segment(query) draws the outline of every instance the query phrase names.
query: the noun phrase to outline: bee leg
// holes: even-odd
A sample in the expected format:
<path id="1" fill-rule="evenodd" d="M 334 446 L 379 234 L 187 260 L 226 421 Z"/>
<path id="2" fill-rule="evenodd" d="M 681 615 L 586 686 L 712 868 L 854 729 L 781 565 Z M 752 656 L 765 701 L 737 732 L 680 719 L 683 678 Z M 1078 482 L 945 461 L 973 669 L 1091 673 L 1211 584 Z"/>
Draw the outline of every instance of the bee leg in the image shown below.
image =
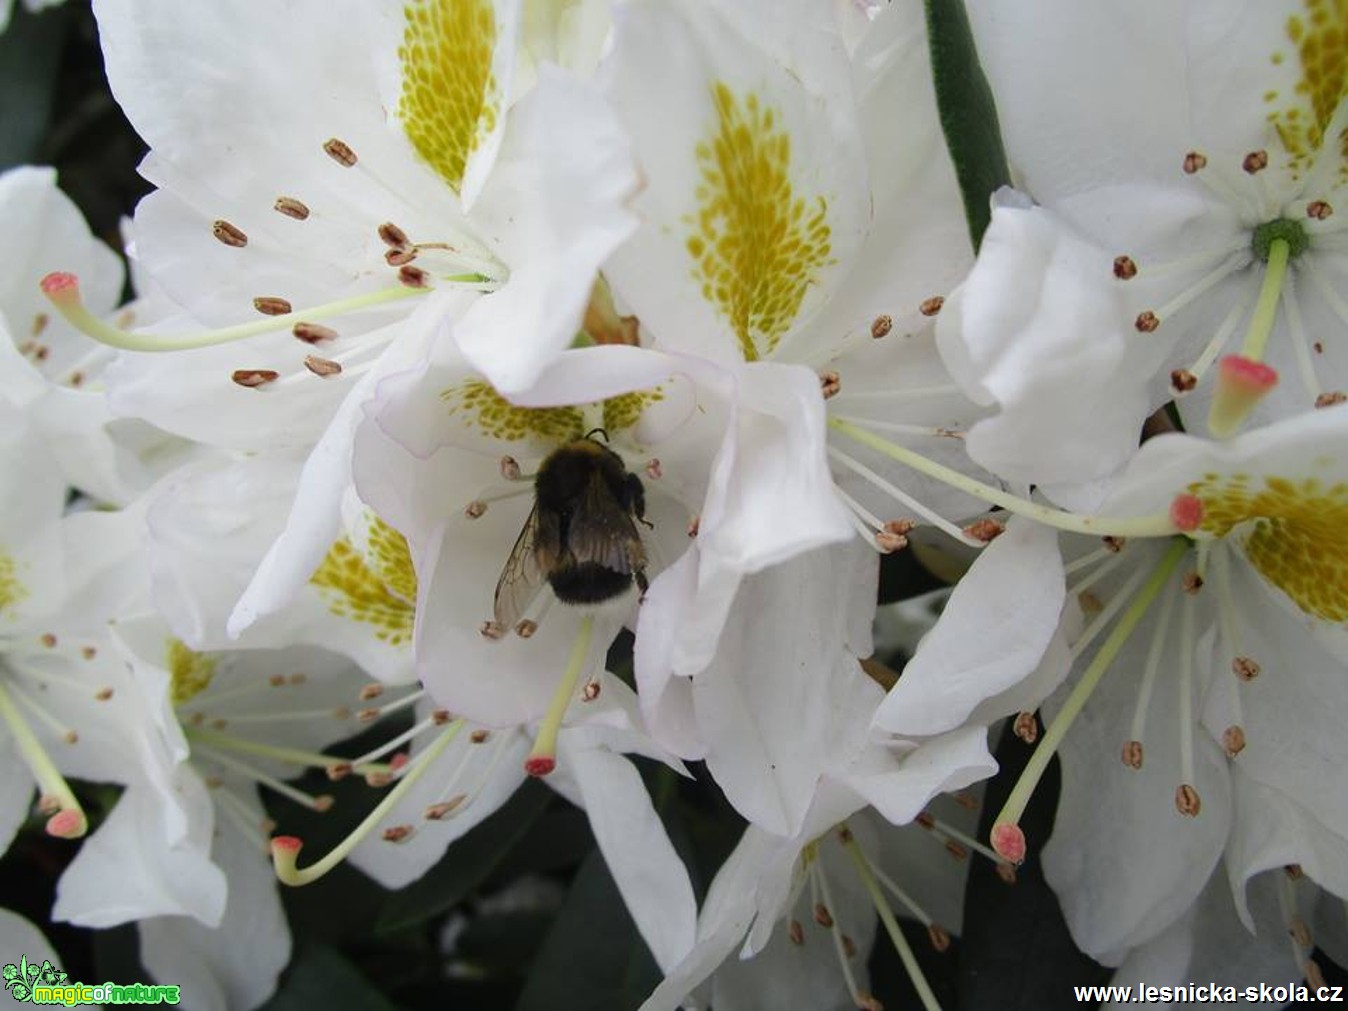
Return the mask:
<path id="1" fill-rule="evenodd" d="M 645 598 L 649 587 L 649 582 L 646 576 L 644 569 L 638 569 L 633 572 L 634 580 L 639 590 L 639 603 L 644 603 Z"/>
<path id="2" fill-rule="evenodd" d="M 628 507 L 637 520 L 649 529 L 654 529 L 654 524 L 645 519 L 645 509 L 644 486 L 638 477 L 634 474 L 628 473 L 625 478 L 625 488 Z"/>

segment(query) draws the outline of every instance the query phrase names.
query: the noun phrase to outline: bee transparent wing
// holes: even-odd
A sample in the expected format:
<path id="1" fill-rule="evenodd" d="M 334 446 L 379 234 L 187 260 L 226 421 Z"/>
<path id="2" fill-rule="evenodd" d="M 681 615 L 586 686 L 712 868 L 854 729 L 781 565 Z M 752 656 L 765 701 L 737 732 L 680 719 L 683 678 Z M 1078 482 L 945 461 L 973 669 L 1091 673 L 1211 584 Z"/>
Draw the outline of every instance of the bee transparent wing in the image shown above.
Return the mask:
<path id="1" fill-rule="evenodd" d="M 596 473 L 588 484 L 581 504 L 568 529 L 567 546 L 577 563 L 593 563 L 616 572 L 629 574 L 646 566 L 644 549 L 633 517 L 611 493 L 600 475 Z"/>
<path id="2" fill-rule="evenodd" d="M 516 626 L 541 589 L 546 578 L 539 564 L 538 551 L 540 546 L 546 547 L 547 533 L 541 527 L 539 510 L 536 504 L 529 515 L 501 572 L 494 594 L 494 619 L 503 631 L 509 631 Z"/>

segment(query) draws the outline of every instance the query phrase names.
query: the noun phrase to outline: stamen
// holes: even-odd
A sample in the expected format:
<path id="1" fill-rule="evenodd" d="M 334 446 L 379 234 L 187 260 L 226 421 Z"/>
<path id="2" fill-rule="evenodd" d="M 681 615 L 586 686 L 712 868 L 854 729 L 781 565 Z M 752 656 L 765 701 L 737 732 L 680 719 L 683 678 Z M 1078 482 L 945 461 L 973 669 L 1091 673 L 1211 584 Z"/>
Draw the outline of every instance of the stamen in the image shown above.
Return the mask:
<path id="1" fill-rule="evenodd" d="M 1299 377 L 1310 399 L 1314 402 L 1321 396 L 1322 390 L 1315 372 L 1311 356 L 1309 342 L 1304 324 L 1300 303 L 1296 293 L 1295 275 L 1289 272 L 1284 284 L 1283 301 L 1289 334 Z"/>
<path id="2" fill-rule="evenodd" d="M 812 862 L 809 869 L 812 879 L 812 886 L 816 881 L 823 896 L 823 903 L 814 903 L 814 916 L 817 923 L 830 930 L 836 954 L 849 994 L 858 1007 L 865 1007 L 864 1001 L 868 996 L 859 989 L 842 937 L 842 932 L 828 910 L 833 903 L 827 879 L 817 862 Z"/>
<path id="3" fill-rule="evenodd" d="M 1141 314 L 1135 325 L 1138 330 L 1144 332 L 1153 332 L 1166 320 L 1196 300 L 1229 276 L 1247 265 L 1249 261 L 1248 250 L 1242 249 L 1231 254 L 1219 265 L 1159 308 Z"/>
<path id="4" fill-rule="evenodd" d="M 982 547 L 982 542 L 968 535 L 960 528 L 891 483 L 871 469 L 830 444 L 827 448 L 829 456 L 850 470 L 866 479 L 880 490 L 888 494 L 901 504 L 919 515 L 954 539 L 969 546 Z M 879 439 L 845 422 L 838 422 L 835 426 L 835 419 L 830 419 L 829 424 L 850 435 L 854 431 Z M 878 520 L 874 520 L 877 530 L 884 525 Z M 888 445 L 886 440 L 877 440 Z M 863 444 L 869 444 L 862 438 Z"/>
<path id="5" fill-rule="evenodd" d="M 1177 393 L 1184 393 L 1194 388 L 1207 372 L 1233 334 L 1248 308 L 1252 299 L 1247 289 L 1242 289 L 1243 295 L 1231 308 L 1198 358 L 1186 369 L 1179 369 L 1172 373 L 1172 389 Z"/>
<path id="6" fill-rule="evenodd" d="M 887 314 L 883 314 L 876 317 L 872 322 L 870 328 L 870 334 L 873 339 L 882 339 L 891 332 L 893 325 L 892 317 Z"/>
<path id="7" fill-rule="evenodd" d="M 1111 598 L 1108 604 L 1101 608 L 1070 648 L 1069 652 L 1072 662 L 1076 661 L 1129 600 L 1147 574 L 1145 568 L 1139 568 L 1131 574 L 1123 585 Z"/>
<path id="8" fill-rule="evenodd" d="M 1192 688 L 1192 666 L 1196 602 L 1193 596 L 1187 594 L 1182 602 L 1181 629 L 1180 672 L 1178 680 L 1181 771 L 1182 782 L 1176 792 L 1175 801 L 1177 809 L 1186 816 L 1196 817 L 1201 808 L 1201 801 L 1194 785 L 1195 777 L 1193 739 Z"/>
<path id="9" fill-rule="evenodd" d="M 240 798 L 227 786 L 222 786 L 214 791 L 213 797 L 217 802 L 218 809 L 226 815 L 238 831 L 253 842 L 265 853 L 268 847 L 268 840 L 263 830 L 265 822 L 259 822 L 253 812 L 249 810 L 244 801 Z"/>
<path id="10" fill-rule="evenodd" d="M 964 433 L 949 428 L 906 424 L 882 421 L 846 415 L 834 415 L 843 420 L 864 428 L 897 434 L 944 438 L 964 438 Z"/>
<path id="11" fill-rule="evenodd" d="M 276 211 L 292 219 L 302 221 L 307 219 L 310 215 L 310 210 L 303 202 L 297 199 L 283 195 L 277 198 L 273 206 Z"/>
<path id="12" fill-rule="evenodd" d="M 1021 863 L 1025 854 L 1025 839 L 1017 824 L 1052 757 L 1102 677 L 1164 586 L 1169 577 L 1190 547 L 1186 540 L 1176 539 L 1154 568 L 1146 584 L 1102 645 L 1050 725 L 995 820 L 991 836 L 992 848 L 1000 855 L 1013 863 Z"/>
<path id="13" fill-rule="evenodd" d="M 358 158 L 352 148 L 339 138 L 332 137 L 323 144 L 323 150 L 334 162 L 343 167 L 352 167 L 357 164 Z"/>
<path id="14" fill-rule="evenodd" d="M 292 329 L 293 336 L 302 341 L 309 344 L 316 344 L 321 342 L 334 340 L 339 336 L 336 330 L 319 324 L 306 321 L 302 321 L 295 324 Z"/>
<path id="15" fill-rule="evenodd" d="M 305 367 L 314 374 L 320 377 L 327 377 L 341 374 L 343 367 L 340 362 L 312 355 L 307 355 L 304 360 Z"/>
<path id="16" fill-rule="evenodd" d="M 254 741 L 197 727 L 185 722 L 184 733 L 189 741 L 250 755 L 304 767 L 320 768 L 331 772 L 334 768 L 344 767 L 348 773 L 352 770 L 352 761 L 340 757 Z M 391 769 L 386 765 L 372 764 L 358 771 L 387 772 Z"/>
<path id="17" fill-rule="evenodd" d="M 32 774 L 45 804 L 44 813 L 51 813 L 45 827 L 48 834 L 61 838 L 78 838 L 85 834 L 88 826 L 86 816 L 68 784 L 16 707 L 4 685 L 0 683 L 0 715 L 10 731 L 20 755 Z"/>
<path id="18" fill-rule="evenodd" d="M 283 298 L 271 296 L 261 296 L 253 299 L 254 308 L 260 313 L 271 316 L 287 315 L 293 312 L 293 306 L 289 301 Z"/>
<path id="19" fill-rule="evenodd" d="M 279 880 L 288 885 L 297 886 L 307 884 L 322 877 L 345 858 L 365 836 L 380 823 L 464 727 L 463 721 L 455 721 L 446 727 L 438 738 L 427 747 L 399 780 L 397 784 L 350 834 L 323 858 L 303 870 L 297 869 L 297 859 L 303 840 L 287 836 L 272 838 L 271 845 L 274 869 Z"/>
<path id="20" fill-rule="evenodd" d="M 13 683 L 10 689 L 15 699 L 25 707 L 58 738 L 68 745 L 75 745 L 80 737 L 75 730 L 61 721 L 18 683 Z"/>
<path id="21" fill-rule="evenodd" d="M 401 286 L 385 288 L 293 312 L 272 316 L 264 320 L 173 338 L 137 333 L 112 326 L 90 313 L 81 300 L 78 281 L 74 274 L 57 272 L 46 275 L 41 282 L 41 289 L 66 320 L 83 334 L 110 346 L 129 351 L 160 352 L 206 347 L 231 342 L 258 335 L 296 327 L 311 320 L 330 318 L 423 294 L 425 290 Z"/>
<path id="22" fill-rule="evenodd" d="M 531 776 L 539 777 L 548 775 L 555 769 L 557 737 L 562 721 L 578 686 L 579 678 L 587 656 L 593 631 L 594 620 L 592 615 L 586 615 L 581 621 L 566 668 L 540 725 L 533 747 L 524 763 L 525 772 Z"/>
<path id="23" fill-rule="evenodd" d="M 334 799 L 329 795 L 312 795 L 258 769 L 251 765 L 223 752 L 204 746 L 199 746 L 196 750 L 199 755 L 237 772 L 306 808 L 319 812 L 324 812 L 331 808 Z"/>
<path id="24" fill-rule="evenodd" d="M 349 760 L 353 767 L 368 767 L 372 763 L 397 750 L 404 744 L 412 740 L 428 729 L 443 725 L 444 721 L 432 715 L 417 722 L 412 726 L 396 736 L 357 758 Z"/>
<path id="25" fill-rule="evenodd" d="M 248 237 L 241 229 L 224 219 L 217 219 L 212 226 L 212 231 L 215 238 L 226 246 L 237 248 L 245 247 L 248 242 Z"/>
<path id="26" fill-rule="evenodd" d="M 1130 740 L 1124 744 L 1123 757 L 1124 764 L 1134 769 L 1140 769 L 1143 763 L 1143 745 L 1145 726 L 1151 696 L 1158 672 L 1179 585 L 1170 581 L 1166 586 L 1165 594 L 1154 628 L 1142 679 L 1137 696 L 1130 731 Z"/>

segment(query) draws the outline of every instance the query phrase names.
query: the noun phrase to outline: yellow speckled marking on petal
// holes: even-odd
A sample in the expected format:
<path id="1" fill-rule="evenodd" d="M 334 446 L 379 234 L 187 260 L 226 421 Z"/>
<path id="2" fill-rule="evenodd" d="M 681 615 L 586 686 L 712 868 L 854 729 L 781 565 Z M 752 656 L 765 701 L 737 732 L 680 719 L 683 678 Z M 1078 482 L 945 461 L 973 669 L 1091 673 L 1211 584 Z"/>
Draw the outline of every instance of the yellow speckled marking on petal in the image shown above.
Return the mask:
<path id="1" fill-rule="evenodd" d="M 8 612 L 20 601 L 27 597 L 28 591 L 17 577 L 16 571 L 17 567 L 13 557 L 0 550 L 0 615 Z"/>
<path id="2" fill-rule="evenodd" d="M 513 405 L 498 393 L 490 384 L 480 380 L 471 380 L 442 391 L 440 397 L 449 407 L 449 415 L 459 417 L 469 426 L 488 436 L 507 441 L 534 439 L 559 444 L 582 437 L 585 431 L 584 411 L 577 407 L 526 408 Z"/>
<path id="3" fill-rule="evenodd" d="M 1204 502 L 1203 530 L 1223 537 L 1239 524 L 1253 524 L 1238 534 L 1249 562 L 1269 581 L 1280 588 L 1306 613 L 1327 621 L 1348 622 L 1348 546 L 1342 533 L 1348 528 L 1348 482 L 1328 486 L 1314 479 L 1296 481 L 1273 477 L 1265 477 L 1263 488 L 1253 489 L 1248 475 L 1207 475 L 1188 489 Z"/>
<path id="4" fill-rule="evenodd" d="M 170 695 L 174 705 L 180 705 L 189 701 L 208 687 L 216 671 L 218 659 L 210 655 L 193 651 L 177 638 L 169 638 L 166 643 L 166 656 L 165 663 L 171 676 Z"/>
<path id="5" fill-rule="evenodd" d="M 769 355 L 794 323 L 809 285 L 815 281 L 821 268 L 831 263 L 831 230 L 827 220 L 828 202 L 823 196 L 800 196 L 793 190 L 791 139 L 773 109 L 762 104 L 754 93 L 739 99 L 725 83 L 717 82 L 711 90 L 718 123 L 712 137 L 695 148 L 701 175 L 697 190 L 698 210 L 687 222 L 693 227 L 685 243 L 704 298 L 715 306 L 734 331 L 747 361 Z"/>
<path id="6" fill-rule="evenodd" d="M 404 74 L 398 113 L 408 138 L 419 154 L 458 192 L 469 156 L 495 128 L 500 104 L 498 85 L 492 72 L 492 59 L 498 31 L 491 0 L 418 0 L 404 7 L 406 24 L 399 56 Z"/>
<path id="7" fill-rule="evenodd" d="M 1324 134 L 1337 108 L 1348 90 L 1348 0 L 1304 0 L 1305 15 L 1291 15 L 1286 24 L 1287 36 L 1295 48 L 1301 68 L 1301 75 L 1288 106 L 1271 114 L 1270 118 L 1291 158 L 1291 168 L 1298 174 L 1309 165 L 1325 141 Z M 1336 140 L 1342 152 L 1345 138 L 1342 134 Z"/>
<path id="8" fill-rule="evenodd" d="M 414 624 L 416 580 L 405 538 L 377 517 L 371 519 L 367 534 L 369 559 L 345 536 L 335 542 L 310 580 L 322 593 L 334 614 L 373 626 L 376 638 L 394 647 L 410 642 Z"/>
<path id="9" fill-rule="evenodd" d="M 604 400 L 602 407 L 603 427 L 610 435 L 635 426 L 646 406 L 664 400 L 664 391 L 657 387 L 652 389 L 635 391 Z"/>

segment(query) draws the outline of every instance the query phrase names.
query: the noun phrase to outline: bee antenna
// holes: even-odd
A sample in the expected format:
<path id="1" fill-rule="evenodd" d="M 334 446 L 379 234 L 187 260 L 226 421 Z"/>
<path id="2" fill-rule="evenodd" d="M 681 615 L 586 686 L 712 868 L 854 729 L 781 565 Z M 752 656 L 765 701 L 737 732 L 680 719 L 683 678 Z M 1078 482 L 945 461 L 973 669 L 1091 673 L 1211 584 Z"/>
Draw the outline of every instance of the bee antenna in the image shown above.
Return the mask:
<path id="1" fill-rule="evenodd" d="M 605 429 L 601 427 L 596 427 L 588 432 L 585 436 L 586 439 L 591 439 L 597 433 L 603 436 L 604 443 L 609 443 L 610 441 L 609 435 Z"/>

